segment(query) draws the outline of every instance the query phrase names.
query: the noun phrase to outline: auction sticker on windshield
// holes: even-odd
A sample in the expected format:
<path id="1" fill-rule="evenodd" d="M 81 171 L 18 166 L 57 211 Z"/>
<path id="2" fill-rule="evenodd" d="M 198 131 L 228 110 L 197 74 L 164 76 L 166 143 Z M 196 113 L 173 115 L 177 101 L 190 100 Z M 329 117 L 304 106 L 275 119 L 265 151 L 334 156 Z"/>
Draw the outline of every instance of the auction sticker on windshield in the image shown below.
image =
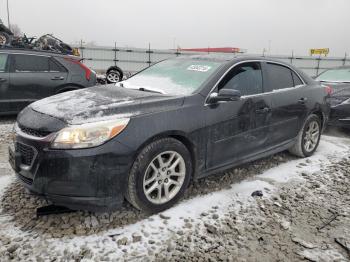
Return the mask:
<path id="1" fill-rule="evenodd" d="M 186 69 L 191 71 L 206 72 L 208 71 L 212 68 L 210 66 L 202 65 L 191 65 Z"/>

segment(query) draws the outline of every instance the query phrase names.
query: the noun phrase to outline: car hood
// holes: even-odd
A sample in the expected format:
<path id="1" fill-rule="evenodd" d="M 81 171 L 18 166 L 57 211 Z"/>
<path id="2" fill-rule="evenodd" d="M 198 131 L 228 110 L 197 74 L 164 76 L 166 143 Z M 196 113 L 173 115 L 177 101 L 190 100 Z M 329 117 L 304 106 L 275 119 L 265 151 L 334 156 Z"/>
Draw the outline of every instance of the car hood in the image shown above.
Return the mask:
<path id="1" fill-rule="evenodd" d="M 331 105 L 331 106 L 335 106 L 341 103 L 350 98 L 350 83 L 344 83 L 326 82 L 322 82 L 323 85 L 330 86 L 332 89 L 332 93 L 330 96 L 329 101 Z"/>
<path id="2" fill-rule="evenodd" d="M 29 107 L 33 110 L 39 113 L 48 115 L 61 120 L 69 124 L 79 124 L 119 118 L 134 117 L 139 115 L 171 110 L 182 105 L 184 98 L 182 97 L 128 89 L 111 85 L 90 88 L 74 91 L 64 93 L 40 100 L 31 104 Z"/>

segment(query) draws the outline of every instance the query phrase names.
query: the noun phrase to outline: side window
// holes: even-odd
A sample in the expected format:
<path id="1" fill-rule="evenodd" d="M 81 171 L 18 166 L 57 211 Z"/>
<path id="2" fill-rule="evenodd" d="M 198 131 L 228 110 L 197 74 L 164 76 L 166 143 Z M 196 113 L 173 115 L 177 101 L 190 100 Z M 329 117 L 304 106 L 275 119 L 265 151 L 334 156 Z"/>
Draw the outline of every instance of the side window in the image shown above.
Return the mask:
<path id="1" fill-rule="evenodd" d="M 294 86 L 303 85 L 303 83 L 297 74 L 293 71 L 292 72 L 293 79 L 294 85 Z"/>
<path id="2" fill-rule="evenodd" d="M 14 55 L 14 71 L 17 72 L 49 72 L 49 58 L 44 56 L 28 55 Z"/>
<path id="3" fill-rule="evenodd" d="M 0 56 L 0 72 L 4 72 L 6 68 L 7 60 L 8 55 L 6 54 L 1 53 Z"/>
<path id="4" fill-rule="evenodd" d="M 219 84 L 219 90 L 224 88 L 227 89 L 234 89 L 240 91 L 242 96 L 247 95 L 259 94 L 263 92 L 263 86 L 261 66 L 259 62 L 248 62 L 236 66 L 229 72 Z"/>
<path id="5" fill-rule="evenodd" d="M 267 63 L 266 65 L 267 67 L 267 71 L 269 83 L 269 89 L 272 90 L 278 90 L 280 89 L 294 87 L 294 81 L 293 83 L 292 73 L 290 69 L 284 66 L 276 64 L 271 63 Z"/>
<path id="6" fill-rule="evenodd" d="M 60 65 L 55 61 L 54 61 L 51 59 L 49 59 L 49 68 L 50 70 L 48 71 L 53 72 L 65 72 L 66 70 Z"/>

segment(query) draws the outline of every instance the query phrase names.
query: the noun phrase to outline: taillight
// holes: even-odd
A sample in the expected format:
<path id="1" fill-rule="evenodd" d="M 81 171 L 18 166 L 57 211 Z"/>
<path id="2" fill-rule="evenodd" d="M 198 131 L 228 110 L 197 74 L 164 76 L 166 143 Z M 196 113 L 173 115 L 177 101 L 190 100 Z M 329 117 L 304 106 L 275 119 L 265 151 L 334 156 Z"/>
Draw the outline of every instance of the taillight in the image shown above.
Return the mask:
<path id="1" fill-rule="evenodd" d="M 91 76 L 91 72 L 92 72 L 88 67 L 79 61 L 75 59 L 67 58 L 64 59 L 78 65 L 84 70 L 86 79 L 89 81 L 90 81 Z"/>
<path id="2" fill-rule="evenodd" d="M 325 88 L 326 93 L 329 95 L 331 95 L 333 92 L 333 88 L 329 86 L 324 86 Z"/>

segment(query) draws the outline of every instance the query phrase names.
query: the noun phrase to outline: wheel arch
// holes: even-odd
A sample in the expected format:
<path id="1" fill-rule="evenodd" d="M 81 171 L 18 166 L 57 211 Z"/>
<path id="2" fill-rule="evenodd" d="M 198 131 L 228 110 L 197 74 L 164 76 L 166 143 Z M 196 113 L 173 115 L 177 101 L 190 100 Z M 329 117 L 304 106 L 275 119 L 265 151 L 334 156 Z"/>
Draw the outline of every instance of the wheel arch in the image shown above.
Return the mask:
<path id="1" fill-rule="evenodd" d="M 172 131 L 168 131 L 157 134 L 153 136 L 148 139 L 143 143 L 140 145 L 135 154 L 134 158 L 134 160 L 137 156 L 142 150 L 145 147 L 149 144 L 157 140 L 164 138 L 173 138 L 181 142 L 187 148 L 190 153 L 192 165 L 191 179 L 196 177 L 196 173 L 198 169 L 197 166 L 198 160 L 197 156 L 198 156 L 195 144 L 194 144 L 186 133 L 182 131 L 176 130 L 170 130 Z"/>
<path id="2" fill-rule="evenodd" d="M 55 93 L 57 94 L 69 91 L 77 90 L 80 89 L 85 88 L 84 86 L 77 84 L 67 84 L 57 87 Z"/>
<path id="3" fill-rule="evenodd" d="M 315 114 L 316 115 L 320 118 L 321 122 L 321 129 L 325 129 L 324 128 L 326 124 L 326 120 L 327 118 L 324 112 L 319 108 L 316 109 L 311 112 L 311 114 Z"/>

